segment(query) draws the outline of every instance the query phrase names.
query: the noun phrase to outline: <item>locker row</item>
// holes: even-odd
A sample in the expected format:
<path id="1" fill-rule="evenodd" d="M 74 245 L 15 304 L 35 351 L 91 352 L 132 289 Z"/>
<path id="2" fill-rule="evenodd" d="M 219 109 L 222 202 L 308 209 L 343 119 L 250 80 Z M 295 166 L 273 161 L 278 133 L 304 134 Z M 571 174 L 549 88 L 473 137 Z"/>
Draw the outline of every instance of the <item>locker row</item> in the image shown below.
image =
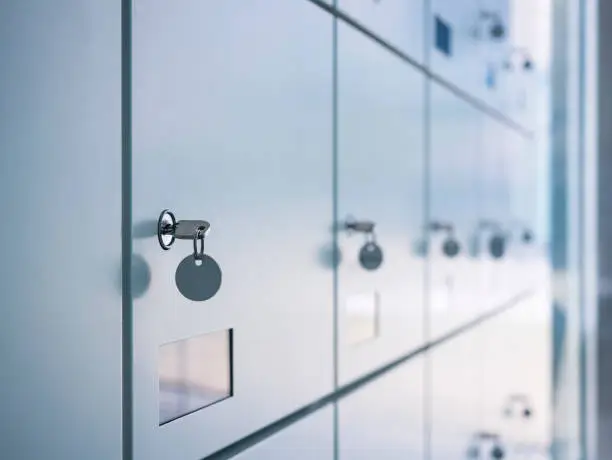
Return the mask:
<path id="1" fill-rule="evenodd" d="M 132 212 L 135 228 L 145 228 L 159 216 L 157 231 L 133 238 L 135 265 L 132 288 L 134 321 L 134 450 L 136 459 L 201 459 L 405 354 L 540 288 L 546 277 L 546 249 L 535 229 L 537 183 L 532 139 L 484 113 L 361 32 L 308 1 L 224 1 L 212 5 L 193 0 L 177 4 L 156 0 L 135 3 L 132 45 Z M 432 370 L 440 366 L 439 391 L 454 401 L 457 357 L 445 359 L 443 350 L 433 353 Z M 398 417 L 420 424 L 422 397 L 416 388 Z M 412 386 L 422 378 L 418 360 L 406 369 Z M 194 241 L 172 241 L 172 232 Z M 445 402 L 440 410 L 460 415 Z M 474 360 L 465 354 L 466 366 Z"/>
<path id="2" fill-rule="evenodd" d="M 537 93 L 544 89 L 542 75 L 547 65 L 540 52 L 549 19 L 539 14 L 543 5 L 542 1 L 508 0 L 409 0 L 367 1 L 337 0 L 336 7 L 341 17 L 356 23 L 404 54 L 415 62 L 428 68 L 433 74 L 491 107 L 527 129 L 532 130 L 537 122 Z"/>
<path id="3" fill-rule="evenodd" d="M 6 268 L 0 278 L 3 308 L 0 361 L 4 367 L 0 444 L 7 459 L 194 460 L 206 458 L 293 413 L 414 351 L 467 329 L 238 455 L 248 459 L 329 458 L 337 448 L 343 459 L 388 458 L 455 459 L 503 450 L 505 457 L 539 455 L 545 450 L 548 403 L 549 267 L 546 238 L 539 229 L 538 140 L 520 127 L 537 131 L 531 89 L 509 81 L 537 78 L 541 63 L 533 53 L 533 71 L 523 72 L 516 22 L 508 11 L 527 2 L 412 0 L 339 0 L 335 11 L 330 2 L 273 0 L 167 0 L 26 0 L 1 3 L 0 54 L 2 60 L 0 185 L 7 225 L 0 226 Z M 486 74 L 489 52 L 496 67 L 511 54 L 514 63 L 491 81 Z M 499 28 L 503 21 L 505 41 L 467 38 Z"/>
<path id="4" fill-rule="evenodd" d="M 544 289 L 510 310 L 469 332 L 453 339 L 412 360 L 336 403 L 296 423 L 236 456 L 239 460 L 314 459 L 330 460 L 411 459 L 444 460 L 473 459 L 550 460 L 551 421 L 550 378 L 547 366 L 550 339 L 545 310 L 548 295 Z M 337 423 L 333 420 L 337 410 Z"/>

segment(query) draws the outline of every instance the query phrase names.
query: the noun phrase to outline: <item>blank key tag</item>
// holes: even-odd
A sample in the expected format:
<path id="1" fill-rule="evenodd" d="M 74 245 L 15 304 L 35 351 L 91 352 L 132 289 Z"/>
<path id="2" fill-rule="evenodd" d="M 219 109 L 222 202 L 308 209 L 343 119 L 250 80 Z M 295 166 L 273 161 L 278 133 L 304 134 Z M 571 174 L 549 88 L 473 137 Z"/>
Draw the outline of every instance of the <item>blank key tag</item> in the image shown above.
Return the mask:
<path id="1" fill-rule="evenodd" d="M 194 301 L 204 301 L 214 297 L 221 287 L 222 279 L 222 272 L 217 262 L 210 256 L 204 253 L 204 233 L 198 232 L 194 238 L 194 253 L 184 258 L 178 266 L 176 271 L 175 278 L 176 285 L 180 293 L 185 297 Z M 198 241 L 201 241 L 201 249 L 197 251 Z"/>
<path id="2" fill-rule="evenodd" d="M 373 234 L 370 234 L 370 241 L 367 241 L 361 249 L 359 253 L 359 262 L 363 268 L 370 271 L 375 270 L 379 268 L 383 261 L 383 254 L 382 250 L 375 240 Z"/>

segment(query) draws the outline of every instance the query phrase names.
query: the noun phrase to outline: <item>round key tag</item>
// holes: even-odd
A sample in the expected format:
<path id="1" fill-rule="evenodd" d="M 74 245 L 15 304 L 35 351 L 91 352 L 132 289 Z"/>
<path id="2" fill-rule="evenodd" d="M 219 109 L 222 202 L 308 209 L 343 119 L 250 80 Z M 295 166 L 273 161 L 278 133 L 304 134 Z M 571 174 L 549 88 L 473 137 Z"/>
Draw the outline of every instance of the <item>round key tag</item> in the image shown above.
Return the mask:
<path id="1" fill-rule="evenodd" d="M 504 236 L 496 235 L 491 238 L 489 245 L 490 255 L 495 259 L 499 259 L 503 257 L 505 253 L 506 246 L 506 242 Z"/>
<path id="2" fill-rule="evenodd" d="M 178 266 L 176 271 L 175 278 L 176 285 L 180 293 L 185 297 L 194 301 L 204 301 L 210 299 L 219 291 L 222 280 L 222 273 L 220 268 L 216 261 L 208 255 L 204 254 L 197 259 L 190 255 L 184 258 Z"/>
<path id="3" fill-rule="evenodd" d="M 460 250 L 460 246 L 458 242 L 454 238 L 450 237 L 444 241 L 443 246 L 443 251 L 446 256 L 450 258 L 454 258 L 455 257 L 459 254 Z"/>
<path id="4" fill-rule="evenodd" d="M 222 280 L 222 273 L 220 268 L 216 261 L 211 257 L 204 253 L 204 231 L 198 230 L 194 236 L 193 244 L 194 250 L 193 255 L 188 256 L 183 259 L 177 268 L 175 276 L 175 281 L 178 289 L 184 297 L 194 301 L 204 301 L 210 299 L 217 293 L 220 288 Z M 198 250 L 198 242 L 200 242 L 200 247 Z"/>
<path id="5" fill-rule="evenodd" d="M 381 248 L 374 242 L 370 241 L 365 244 L 361 249 L 359 253 L 359 259 L 361 266 L 367 270 L 375 270 L 379 268 L 383 261 L 383 253 Z"/>

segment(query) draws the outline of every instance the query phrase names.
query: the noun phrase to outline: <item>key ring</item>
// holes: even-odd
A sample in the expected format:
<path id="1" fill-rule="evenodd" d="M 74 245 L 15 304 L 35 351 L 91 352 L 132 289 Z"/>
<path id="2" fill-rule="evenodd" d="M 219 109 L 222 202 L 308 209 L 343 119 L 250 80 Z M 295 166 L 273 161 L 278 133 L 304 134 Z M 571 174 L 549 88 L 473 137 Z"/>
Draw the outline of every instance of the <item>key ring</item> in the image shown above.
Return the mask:
<path id="1" fill-rule="evenodd" d="M 194 253 L 194 258 L 196 261 L 205 259 L 204 258 L 204 231 L 201 229 L 199 229 L 195 232 L 194 237 L 193 243 Z M 198 240 L 201 240 L 201 244 L 200 249 L 198 252 Z"/>

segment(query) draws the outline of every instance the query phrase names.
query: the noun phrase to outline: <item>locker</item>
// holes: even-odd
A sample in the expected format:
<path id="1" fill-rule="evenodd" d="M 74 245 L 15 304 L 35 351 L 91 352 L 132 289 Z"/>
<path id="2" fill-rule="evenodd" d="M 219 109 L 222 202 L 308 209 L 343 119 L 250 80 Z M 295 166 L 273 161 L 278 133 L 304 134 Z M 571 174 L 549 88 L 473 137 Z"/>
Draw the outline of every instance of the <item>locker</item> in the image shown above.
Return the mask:
<path id="1" fill-rule="evenodd" d="M 361 0 L 337 0 L 337 8 L 348 15 L 352 19 L 371 32 L 419 63 L 423 62 L 423 51 L 424 29 L 423 18 L 425 0 L 387 0 L 383 1 Z"/>
<path id="2" fill-rule="evenodd" d="M 334 420 L 332 407 L 327 407 L 288 427 L 244 452 L 234 457 L 237 460 L 285 460 L 289 458 L 293 460 L 334 460 Z"/>
<path id="3" fill-rule="evenodd" d="M 492 432 L 499 433 L 504 442 L 506 457 L 511 460 L 534 459 L 548 459 L 551 436 L 552 371 L 551 298 L 549 286 L 543 285 L 541 289 L 532 296 L 492 320 L 482 327 L 485 335 L 484 348 L 485 383 L 483 392 L 485 427 Z"/>
<path id="4" fill-rule="evenodd" d="M 480 325 L 455 337 L 431 349 L 427 355 L 428 378 L 427 383 L 427 422 L 429 429 L 429 460 L 447 460 L 473 458 L 470 454 L 478 440 L 480 433 L 484 431 L 484 401 L 482 397 L 484 378 L 482 347 L 483 342 Z"/>
<path id="5" fill-rule="evenodd" d="M 133 32 L 133 187 L 134 251 L 150 270 L 150 283 L 134 300 L 134 459 L 200 459 L 333 390 L 333 270 L 321 257 L 321 251 L 331 243 L 332 209 L 332 17 L 308 1 L 235 0 L 219 2 L 147 0 L 135 2 Z M 164 231 L 186 232 L 188 240 L 176 239 L 168 251 L 159 242 L 170 243 Z M 158 234 L 158 216 L 167 207 L 180 223 L 173 227 L 166 214 Z M 197 265 L 201 252 L 217 261 L 222 278 L 218 292 L 219 272 L 209 258 Z M 193 219 L 210 223 L 204 238 L 193 229 L 207 228 Z M 206 287 L 214 278 L 210 291 L 193 293 L 188 289 Z"/>
<path id="6" fill-rule="evenodd" d="M 480 133 L 483 115 L 442 87 L 431 85 L 431 111 L 429 175 L 429 239 L 428 243 L 429 271 L 429 332 L 432 339 L 446 333 L 472 319 L 480 313 L 478 259 L 473 256 L 471 247 L 479 216 L 478 197 Z"/>
<path id="7" fill-rule="evenodd" d="M 338 208 L 337 224 L 340 259 L 338 267 L 338 312 L 339 316 L 338 373 L 341 385 L 389 361 L 419 345 L 423 340 L 423 298 L 424 258 L 414 248 L 423 235 L 424 162 L 423 143 L 423 77 L 407 64 L 349 26 L 338 22 L 338 125 L 337 180 Z M 370 240 L 382 250 L 382 262 L 378 268 L 369 266 L 360 259 Z M 373 226 L 372 232 L 352 231 L 350 225 L 369 223 Z"/>
<path id="8" fill-rule="evenodd" d="M 483 122 L 482 138 L 483 142 L 480 152 L 479 172 L 480 200 L 478 220 L 478 227 L 475 233 L 481 280 L 481 296 L 483 308 L 489 310 L 500 307 L 516 294 L 512 287 L 514 281 L 511 275 L 512 243 L 509 238 L 510 225 L 512 221 L 512 169 L 517 159 L 510 144 L 514 138 L 512 130 L 499 122 L 487 117 Z"/>
<path id="9" fill-rule="evenodd" d="M 121 3 L 92 0 L 22 0 L 0 2 L 0 150 L 0 190 L 4 220 L 0 230 L 3 262 L 0 282 L 2 317 L 0 328 L 1 385 L 0 457 L 7 460 L 66 459 L 108 460 L 121 458 L 122 415 L 121 202 Z"/>
<path id="10" fill-rule="evenodd" d="M 370 383 L 338 403 L 338 438 L 339 460 L 364 460 L 377 459 L 384 460 L 419 459 L 424 457 L 424 421 L 423 414 L 425 393 L 423 384 L 424 356 L 418 356 L 411 361 Z"/>
<path id="11" fill-rule="evenodd" d="M 480 25 L 480 9 L 479 0 L 467 0 L 459 2 L 455 0 L 431 0 L 429 23 L 427 29 L 430 33 L 429 64 L 432 73 L 438 76 L 464 91 L 477 98 L 481 98 L 486 95 L 487 83 L 486 67 L 483 60 L 484 52 L 482 40 L 478 38 L 476 30 Z"/>

